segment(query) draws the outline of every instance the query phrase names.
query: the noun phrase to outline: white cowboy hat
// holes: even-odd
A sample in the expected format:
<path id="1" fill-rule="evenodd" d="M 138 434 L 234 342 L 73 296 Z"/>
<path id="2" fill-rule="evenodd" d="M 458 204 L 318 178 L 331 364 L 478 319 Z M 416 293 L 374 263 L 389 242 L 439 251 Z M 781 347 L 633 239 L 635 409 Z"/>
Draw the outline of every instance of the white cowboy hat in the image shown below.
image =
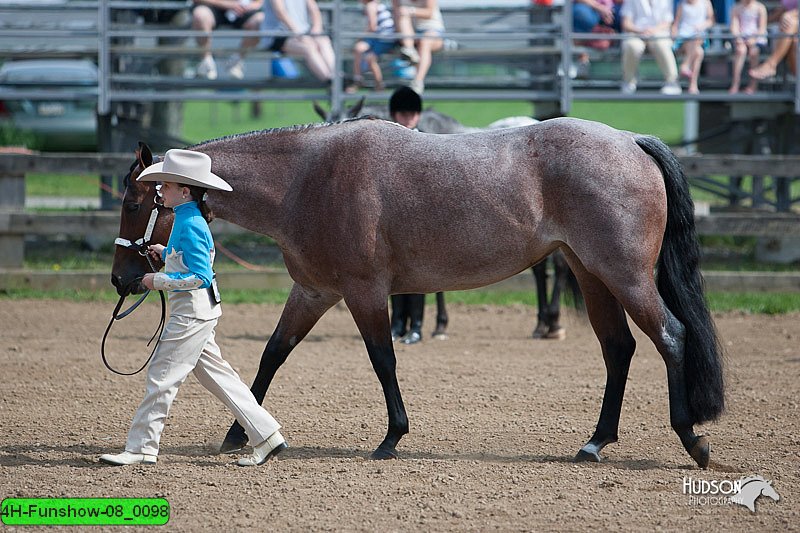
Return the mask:
<path id="1" fill-rule="evenodd" d="M 146 168 L 138 177 L 136 181 L 165 181 L 224 191 L 233 191 L 232 187 L 224 180 L 211 172 L 211 158 L 203 153 L 180 149 L 172 149 L 167 151 L 163 162 L 156 163 Z"/>

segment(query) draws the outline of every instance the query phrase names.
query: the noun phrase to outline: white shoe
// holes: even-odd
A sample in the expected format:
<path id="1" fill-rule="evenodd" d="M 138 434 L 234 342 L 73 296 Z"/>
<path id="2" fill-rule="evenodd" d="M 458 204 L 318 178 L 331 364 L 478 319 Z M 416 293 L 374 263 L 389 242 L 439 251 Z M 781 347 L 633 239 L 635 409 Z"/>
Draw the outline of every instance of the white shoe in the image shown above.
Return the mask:
<path id="1" fill-rule="evenodd" d="M 134 465 L 138 464 L 153 465 L 157 463 L 157 456 L 148 454 L 136 453 L 125 451 L 118 454 L 104 454 L 100 456 L 99 461 L 105 463 L 117 466 Z"/>
<path id="2" fill-rule="evenodd" d="M 414 47 L 401 47 L 399 50 L 400 55 L 407 60 L 413 64 L 418 64 L 420 60 L 419 54 Z"/>
<path id="3" fill-rule="evenodd" d="M 681 87 L 678 83 L 672 82 L 671 83 L 667 83 L 660 89 L 660 93 L 664 95 L 679 95 L 683 92 Z"/>
<path id="4" fill-rule="evenodd" d="M 264 463 L 288 447 L 283 436 L 277 431 L 262 443 L 254 447 L 252 456 L 240 459 L 237 463 L 240 466 L 256 466 Z"/>
<path id="5" fill-rule="evenodd" d="M 626 82 L 622 84 L 621 88 L 621 92 L 624 94 L 630 95 L 635 93 L 637 89 L 637 85 L 635 81 L 630 81 L 632 82 Z"/>
<path id="6" fill-rule="evenodd" d="M 207 56 L 197 65 L 197 77 L 203 77 L 209 80 L 216 80 L 218 76 L 216 64 L 212 56 Z"/>
<path id="7" fill-rule="evenodd" d="M 232 77 L 238 80 L 242 80 L 245 75 L 245 69 L 243 61 L 240 55 L 235 54 L 228 60 L 227 70 L 228 74 Z"/>
<path id="8" fill-rule="evenodd" d="M 414 79 L 409 84 L 409 88 L 410 88 L 415 91 L 418 95 L 422 95 L 425 89 L 425 87 L 424 82 Z"/>

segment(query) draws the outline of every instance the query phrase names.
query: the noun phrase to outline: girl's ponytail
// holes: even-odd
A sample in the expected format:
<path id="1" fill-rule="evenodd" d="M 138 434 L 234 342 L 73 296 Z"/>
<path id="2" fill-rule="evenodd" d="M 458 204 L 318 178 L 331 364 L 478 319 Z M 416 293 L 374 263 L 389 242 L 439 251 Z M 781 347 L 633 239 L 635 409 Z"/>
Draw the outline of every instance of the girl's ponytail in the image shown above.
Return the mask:
<path id="1" fill-rule="evenodd" d="M 193 199 L 197 201 L 201 213 L 205 220 L 210 223 L 215 217 L 214 213 L 205 201 L 206 197 L 207 189 L 199 186 L 188 186 Z"/>

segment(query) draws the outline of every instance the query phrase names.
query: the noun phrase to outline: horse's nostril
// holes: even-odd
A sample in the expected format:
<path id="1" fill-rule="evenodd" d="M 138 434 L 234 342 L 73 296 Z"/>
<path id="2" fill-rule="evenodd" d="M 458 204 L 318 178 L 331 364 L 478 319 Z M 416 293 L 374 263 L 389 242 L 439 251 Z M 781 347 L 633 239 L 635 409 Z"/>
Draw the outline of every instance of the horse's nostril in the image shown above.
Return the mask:
<path id="1" fill-rule="evenodd" d="M 112 274 L 111 277 L 111 281 L 112 285 L 116 288 L 119 288 L 120 286 L 120 282 L 118 277 L 114 274 Z"/>

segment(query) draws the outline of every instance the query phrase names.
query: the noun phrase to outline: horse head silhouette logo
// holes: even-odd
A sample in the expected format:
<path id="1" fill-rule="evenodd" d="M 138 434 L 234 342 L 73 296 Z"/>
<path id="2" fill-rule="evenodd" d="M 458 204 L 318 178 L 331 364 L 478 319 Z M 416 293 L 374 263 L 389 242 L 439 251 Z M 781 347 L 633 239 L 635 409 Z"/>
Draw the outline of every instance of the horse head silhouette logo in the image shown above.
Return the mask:
<path id="1" fill-rule="evenodd" d="M 755 502 L 761 495 L 766 496 L 777 502 L 780 498 L 777 492 L 771 484 L 771 481 L 767 481 L 761 476 L 751 476 L 740 479 L 740 484 L 741 488 L 737 494 L 731 496 L 731 502 L 747 507 L 751 512 L 755 513 Z"/>

